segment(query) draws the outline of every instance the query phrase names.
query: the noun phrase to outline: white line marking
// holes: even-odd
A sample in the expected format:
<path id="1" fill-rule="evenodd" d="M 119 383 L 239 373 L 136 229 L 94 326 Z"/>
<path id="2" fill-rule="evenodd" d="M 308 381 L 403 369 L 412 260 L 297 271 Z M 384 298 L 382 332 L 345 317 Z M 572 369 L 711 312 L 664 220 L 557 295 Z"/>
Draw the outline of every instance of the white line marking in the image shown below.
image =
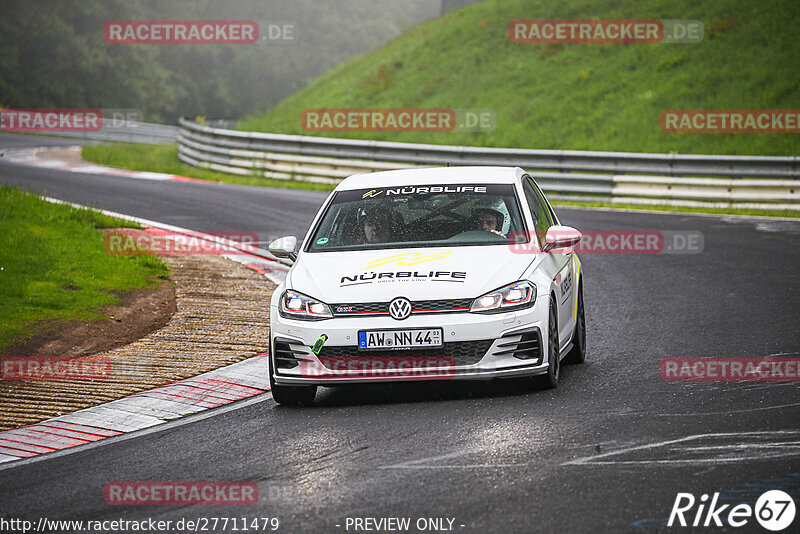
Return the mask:
<path id="1" fill-rule="evenodd" d="M 713 433 L 693 435 L 681 438 L 626 448 L 593 456 L 580 458 L 563 463 L 560 465 L 610 465 L 614 464 L 627 465 L 674 464 L 732 463 L 747 460 L 754 460 L 778 457 L 783 457 L 787 455 L 765 455 L 762 451 L 759 455 L 743 456 L 738 456 L 734 458 L 703 458 L 659 460 L 616 460 L 604 461 L 600 459 L 637 451 L 648 450 L 670 445 L 683 443 L 704 438 L 731 437 L 736 438 L 764 436 L 769 437 L 792 437 L 800 435 L 800 431 L 792 430 L 784 431 L 767 431 L 728 433 Z M 740 449 L 758 449 L 761 444 L 757 443 L 741 443 Z M 692 449 L 700 450 L 714 448 L 713 444 Z M 800 454 L 800 447 L 796 447 L 796 455 Z M 682 449 L 671 449 L 673 453 Z M 794 450 L 791 455 L 795 455 Z"/>
<path id="2" fill-rule="evenodd" d="M 445 465 L 437 465 L 405 466 L 400 465 L 392 466 L 381 466 L 380 469 L 457 469 L 488 468 L 504 468 L 515 467 L 515 468 L 527 466 L 530 464 L 528 463 L 519 463 L 517 464 L 475 464 L 453 465 L 443 464 Z"/>
<path id="3" fill-rule="evenodd" d="M 682 414 L 678 413 L 664 414 L 650 414 L 648 415 L 667 417 L 697 416 L 712 415 L 721 415 L 739 413 L 744 413 L 756 411 L 768 410 L 785 408 L 797 406 L 800 406 L 800 403 L 791 403 L 782 405 L 735 410 L 715 412 L 684 413 Z M 626 413 L 621 415 L 641 415 L 639 414 Z"/>
<path id="4" fill-rule="evenodd" d="M 765 443 L 721 445 L 712 445 L 696 447 L 687 447 L 680 450 L 684 451 L 698 451 L 727 450 L 756 449 L 762 448 L 764 449 L 789 447 L 794 446 L 800 450 L 800 441 L 791 441 L 793 442 L 770 443 Z"/>
<path id="5" fill-rule="evenodd" d="M 444 454 L 415 460 L 411 460 L 387 466 L 379 466 L 380 469 L 456 469 L 489 468 L 521 467 L 529 465 L 529 462 L 519 463 L 495 464 L 451 464 L 429 465 L 419 465 L 441 460 L 457 458 L 471 454 L 482 452 L 481 450 L 471 449 L 465 449 Z"/>

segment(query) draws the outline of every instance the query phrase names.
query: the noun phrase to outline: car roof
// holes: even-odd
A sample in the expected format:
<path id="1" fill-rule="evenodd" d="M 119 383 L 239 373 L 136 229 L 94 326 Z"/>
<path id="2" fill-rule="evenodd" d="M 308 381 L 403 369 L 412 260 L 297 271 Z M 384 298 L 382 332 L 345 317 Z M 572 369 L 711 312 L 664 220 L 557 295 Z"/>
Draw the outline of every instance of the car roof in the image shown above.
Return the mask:
<path id="1" fill-rule="evenodd" d="M 440 184 L 468 184 L 475 183 L 498 184 L 515 184 L 524 171 L 518 167 L 480 166 L 460 166 L 458 167 L 433 167 L 396 170 L 360 174 L 351 176 L 345 179 L 336 187 L 336 191 L 361 189 L 376 187 Z"/>

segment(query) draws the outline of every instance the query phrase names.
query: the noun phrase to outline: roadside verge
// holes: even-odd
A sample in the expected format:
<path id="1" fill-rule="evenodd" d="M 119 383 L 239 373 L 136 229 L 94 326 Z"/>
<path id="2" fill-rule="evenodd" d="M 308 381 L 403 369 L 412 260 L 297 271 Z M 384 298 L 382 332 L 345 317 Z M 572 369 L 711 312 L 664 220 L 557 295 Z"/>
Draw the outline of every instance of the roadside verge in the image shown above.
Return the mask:
<path id="1" fill-rule="evenodd" d="M 13 393 L 0 400 L 0 411 L 4 421 L 27 425 L 0 433 L 0 464 L 74 447 L 163 423 L 167 421 L 264 393 L 269 389 L 265 358 L 257 357 L 267 346 L 269 315 L 268 302 L 275 285 L 284 277 L 288 267 L 270 258 L 264 250 L 227 242 L 223 253 L 211 255 L 165 257 L 172 267 L 178 301 L 177 312 L 165 327 L 131 344 L 100 354 L 111 365 L 108 380 L 92 381 L 15 381 Z M 161 236 L 180 235 L 216 242 L 221 238 L 110 212 L 102 211 L 107 215 L 135 221 L 145 226 L 145 231 L 156 232 Z M 66 396 L 68 409 L 80 410 L 62 415 L 57 411 L 65 405 Z M 41 384 L 53 389 L 49 396 L 42 397 Z"/>

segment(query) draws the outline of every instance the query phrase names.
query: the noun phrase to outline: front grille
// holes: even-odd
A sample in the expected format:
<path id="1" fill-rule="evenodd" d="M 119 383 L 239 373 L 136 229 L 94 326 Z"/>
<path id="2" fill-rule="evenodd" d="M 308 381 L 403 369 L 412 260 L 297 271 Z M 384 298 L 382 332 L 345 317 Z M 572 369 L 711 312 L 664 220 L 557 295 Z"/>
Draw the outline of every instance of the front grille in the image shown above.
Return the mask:
<path id="1" fill-rule="evenodd" d="M 494 356 L 507 355 L 511 355 L 517 358 L 525 360 L 536 360 L 537 364 L 541 363 L 542 356 L 541 345 L 541 336 L 538 327 L 526 330 L 516 332 L 502 337 L 497 347 L 498 351 L 494 352 Z M 520 339 L 512 339 L 517 337 Z"/>
<path id="2" fill-rule="evenodd" d="M 282 369 L 291 369 L 297 366 L 306 353 L 302 349 L 303 345 L 276 338 L 274 342 L 273 349 L 276 367 Z"/>
<path id="3" fill-rule="evenodd" d="M 434 358 L 442 360 L 447 360 L 448 364 L 458 366 L 472 365 L 480 362 L 492 344 L 494 340 L 481 340 L 477 341 L 444 343 L 443 347 L 438 349 L 424 348 L 393 350 L 359 350 L 357 346 L 324 346 L 319 354 L 320 361 L 330 369 L 336 368 L 337 364 L 348 359 L 363 361 L 373 360 L 377 362 L 386 360 L 390 360 L 422 358 Z"/>
<path id="4" fill-rule="evenodd" d="M 444 300 L 431 300 L 412 302 L 412 313 L 419 312 L 454 311 L 468 311 L 472 303 L 473 299 L 446 299 Z"/>
<path id="5" fill-rule="evenodd" d="M 431 300 L 415 301 L 411 302 L 412 308 L 412 314 L 440 313 L 469 311 L 473 299 L 440 299 L 438 300 Z M 357 315 L 361 316 L 378 315 L 387 315 L 389 312 L 389 302 L 382 303 L 330 304 L 334 316 L 346 316 Z"/>

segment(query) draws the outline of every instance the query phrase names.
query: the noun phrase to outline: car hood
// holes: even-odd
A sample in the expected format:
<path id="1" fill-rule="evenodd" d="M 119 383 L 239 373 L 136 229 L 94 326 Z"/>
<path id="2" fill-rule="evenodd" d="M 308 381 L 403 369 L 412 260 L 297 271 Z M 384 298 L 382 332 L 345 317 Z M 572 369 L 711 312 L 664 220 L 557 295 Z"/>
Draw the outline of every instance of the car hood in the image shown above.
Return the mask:
<path id="1" fill-rule="evenodd" d="M 473 298 L 519 279 L 537 255 L 513 254 L 507 245 L 499 246 L 471 246 L 444 248 L 421 248 L 365 251 L 302 253 L 287 277 L 287 287 L 329 303 L 385 302 L 400 296 L 413 300 L 457 298 Z"/>

